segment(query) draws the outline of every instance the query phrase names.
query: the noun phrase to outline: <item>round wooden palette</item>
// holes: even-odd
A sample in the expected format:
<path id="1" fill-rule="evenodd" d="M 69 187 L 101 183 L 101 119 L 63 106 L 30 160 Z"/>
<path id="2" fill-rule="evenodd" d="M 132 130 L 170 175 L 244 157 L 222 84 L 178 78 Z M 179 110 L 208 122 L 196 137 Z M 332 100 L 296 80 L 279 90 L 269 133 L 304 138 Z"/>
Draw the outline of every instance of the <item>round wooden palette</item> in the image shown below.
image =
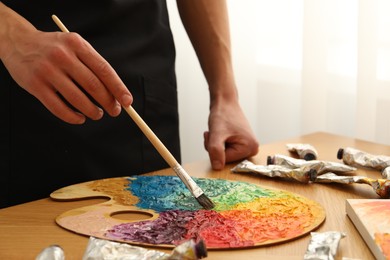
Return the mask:
<path id="1" fill-rule="evenodd" d="M 64 228 L 80 234 L 131 244 L 164 247 L 173 247 L 189 239 L 203 239 L 208 249 L 242 248 L 266 245 L 283 242 L 302 236 L 315 229 L 325 220 L 325 211 L 319 204 L 302 196 L 285 191 L 263 187 L 250 183 L 217 179 L 193 178 L 206 194 L 216 205 L 213 210 L 204 210 L 177 176 L 146 176 L 112 178 L 87 182 L 66 187 L 53 192 L 50 196 L 57 200 L 72 200 L 91 197 L 109 197 L 109 201 L 103 203 L 71 210 L 59 215 L 55 221 Z M 120 214 L 126 214 L 126 219 L 120 218 Z"/>

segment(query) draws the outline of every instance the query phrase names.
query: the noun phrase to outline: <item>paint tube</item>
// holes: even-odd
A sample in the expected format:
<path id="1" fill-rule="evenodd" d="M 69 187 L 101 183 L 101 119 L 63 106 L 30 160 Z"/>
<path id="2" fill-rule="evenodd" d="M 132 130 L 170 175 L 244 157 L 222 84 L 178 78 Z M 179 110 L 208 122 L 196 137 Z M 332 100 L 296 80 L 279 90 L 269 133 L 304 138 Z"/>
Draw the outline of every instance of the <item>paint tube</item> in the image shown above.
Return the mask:
<path id="1" fill-rule="evenodd" d="M 307 161 L 314 160 L 316 160 L 318 156 L 318 152 L 316 150 L 312 145 L 308 144 L 303 144 L 298 143 L 294 144 L 286 144 L 288 151 L 292 152 L 297 153 L 300 159 L 303 159 Z"/>
<path id="2" fill-rule="evenodd" d="M 275 154 L 277 155 L 267 157 L 267 165 L 279 165 L 284 166 L 288 168 L 298 168 L 306 166 L 316 170 L 318 175 L 328 172 L 351 172 L 357 170 L 356 168 L 340 163 L 336 162 L 324 161 L 315 160 L 307 161 L 302 159 L 298 159 L 280 154 Z"/>
<path id="3" fill-rule="evenodd" d="M 37 260 L 65 260 L 65 257 L 63 249 L 60 246 L 56 245 L 52 245 L 42 250 L 39 255 L 34 259 Z"/>
<path id="4" fill-rule="evenodd" d="M 207 257 L 207 251 L 206 246 L 203 241 L 204 240 L 200 240 L 197 244 L 194 240 L 187 240 L 187 241 L 177 246 L 166 260 L 185 260 L 200 259 L 206 257 Z"/>
<path id="5" fill-rule="evenodd" d="M 342 159 L 345 164 L 353 166 L 361 166 L 371 168 L 382 171 L 383 170 L 387 167 L 390 166 L 390 156 L 380 155 L 375 155 L 353 148 L 348 147 L 346 148 L 341 148 L 338 150 L 337 157 L 338 159 Z"/>
<path id="6" fill-rule="evenodd" d="M 304 256 L 303 260 L 315 260 L 313 259 L 320 260 L 318 259 L 325 260 L 332 260 L 336 259 L 337 252 L 341 238 L 346 237 L 345 233 L 341 232 L 333 231 L 326 232 L 311 232 L 311 238 Z"/>
<path id="7" fill-rule="evenodd" d="M 269 177 L 278 177 L 286 179 L 292 179 L 304 183 L 308 183 L 315 180 L 317 176 L 317 171 L 308 167 L 304 167 L 292 169 L 283 166 L 277 165 L 266 165 L 268 166 L 261 165 L 257 165 L 247 160 L 245 160 L 240 163 L 231 169 L 232 172 L 237 173 L 253 173 Z"/>
<path id="8" fill-rule="evenodd" d="M 133 246 L 129 244 L 110 241 L 93 237 L 90 237 L 90 239 L 83 257 L 83 260 L 117 259 L 138 260 L 197 260 L 207 256 L 207 249 L 202 239 L 197 243 L 193 240 L 189 240 L 185 241 L 173 249 L 171 254 L 156 250 L 148 249 L 137 246 Z"/>
<path id="9" fill-rule="evenodd" d="M 365 176 L 340 176 L 333 173 L 326 173 L 316 177 L 315 183 L 333 183 L 350 184 L 357 183 L 366 184 L 370 185 L 373 189 L 381 198 L 388 199 L 390 198 L 390 180 L 386 179 L 372 179 Z"/>
<path id="10" fill-rule="evenodd" d="M 390 166 L 389 166 L 384 169 L 383 170 L 381 173 L 383 179 L 390 179 Z"/>

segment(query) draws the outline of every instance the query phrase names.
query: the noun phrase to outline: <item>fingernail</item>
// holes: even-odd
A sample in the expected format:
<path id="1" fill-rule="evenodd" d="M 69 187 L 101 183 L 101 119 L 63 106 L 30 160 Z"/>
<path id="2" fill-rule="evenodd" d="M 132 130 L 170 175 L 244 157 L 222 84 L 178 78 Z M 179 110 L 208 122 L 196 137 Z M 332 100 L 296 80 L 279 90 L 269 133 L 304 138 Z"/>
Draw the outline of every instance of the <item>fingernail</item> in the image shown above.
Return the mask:
<path id="1" fill-rule="evenodd" d="M 83 124 L 86 120 L 85 116 L 79 113 L 78 112 L 79 116 L 78 119 L 73 123 L 77 124 Z"/>
<path id="2" fill-rule="evenodd" d="M 132 102 L 133 99 L 131 95 L 125 94 L 127 95 L 123 95 L 121 100 L 123 101 L 121 103 L 125 106 L 130 106 Z"/>
<path id="3" fill-rule="evenodd" d="M 121 110 L 121 104 L 120 103 L 116 101 L 116 102 L 113 113 L 114 113 L 115 116 L 120 114 Z"/>
<path id="4" fill-rule="evenodd" d="M 101 110 L 100 106 L 98 109 L 99 113 L 99 119 L 103 116 L 104 112 L 102 108 Z"/>

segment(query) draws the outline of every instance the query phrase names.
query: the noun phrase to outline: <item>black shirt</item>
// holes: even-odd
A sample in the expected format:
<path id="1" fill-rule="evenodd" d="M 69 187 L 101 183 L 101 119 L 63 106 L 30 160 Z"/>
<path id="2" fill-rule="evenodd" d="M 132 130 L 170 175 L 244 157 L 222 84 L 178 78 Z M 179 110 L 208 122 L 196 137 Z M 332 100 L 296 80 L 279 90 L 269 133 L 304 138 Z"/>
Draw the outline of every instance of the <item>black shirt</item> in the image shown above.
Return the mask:
<path id="1" fill-rule="evenodd" d="M 112 118 L 107 114 L 99 121 L 88 120 L 82 125 L 73 125 L 63 122 L 48 111 L 39 101 L 16 84 L 10 76 L 4 66 L 0 62 L 1 138 L 2 154 L 7 155 L 1 161 L 0 208 L 49 196 L 56 189 L 73 184 L 96 179 L 140 174 L 169 167 L 124 110 L 118 117 Z M 114 0 L 82 1 L 68 0 L 64 1 L 42 0 L 32 1 L 8 0 L 2 2 L 27 19 L 38 29 L 44 31 L 60 31 L 50 16 L 55 13 L 70 31 L 77 32 L 91 44 L 113 67 L 129 89 L 134 98 L 133 107 L 140 115 L 180 163 L 180 151 L 177 92 L 174 68 L 175 64 L 175 52 L 173 39 L 169 24 L 166 2 L 161 0 Z"/>

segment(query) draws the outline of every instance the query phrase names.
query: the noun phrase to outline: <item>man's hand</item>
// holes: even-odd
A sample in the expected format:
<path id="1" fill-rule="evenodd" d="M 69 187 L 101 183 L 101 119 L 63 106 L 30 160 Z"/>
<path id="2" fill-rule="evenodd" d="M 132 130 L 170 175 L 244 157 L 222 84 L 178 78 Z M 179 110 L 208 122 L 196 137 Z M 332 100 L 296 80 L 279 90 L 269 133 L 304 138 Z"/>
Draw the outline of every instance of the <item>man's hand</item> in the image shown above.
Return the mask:
<path id="1" fill-rule="evenodd" d="M 209 131 L 204 133 L 204 145 L 209 154 L 210 159 L 213 169 L 217 170 L 221 170 L 227 162 L 232 162 L 257 154 L 259 144 L 238 102 L 238 92 L 235 83 L 231 55 L 230 31 L 229 28 L 227 6 L 226 0 L 199 0 L 195 1 L 177 0 L 178 7 L 182 21 L 192 43 L 209 86 L 210 98 Z"/>
<path id="2" fill-rule="evenodd" d="M 2 42 L 0 47 L 0 58 L 15 81 L 24 89 L 34 96 L 53 114 L 64 121 L 73 124 L 82 124 L 87 117 L 93 120 L 99 120 L 103 115 L 103 109 L 112 116 L 117 116 L 121 110 L 121 105 L 128 106 L 132 104 L 132 96 L 117 74 L 104 58 L 99 55 L 89 43 L 76 33 L 44 32 L 38 30 L 22 17 L 0 3 L 0 11 L 2 15 L 0 29 L 0 38 Z M 94 99 L 102 108 L 96 105 L 93 101 Z M 64 102 L 63 97 L 68 103 Z"/>
<path id="3" fill-rule="evenodd" d="M 211 109 L 209 117 L 209 131 L 204 133 L 204 145 L 206 150 L 208 151 L 213 170 L 220 170 L 224 167 L 226 163 L 237 161 L 257 154 L 259 146 L 259 144 L 239 104 L 234 102 L 229 104 L 221 104 L 213 106 Z"/>

